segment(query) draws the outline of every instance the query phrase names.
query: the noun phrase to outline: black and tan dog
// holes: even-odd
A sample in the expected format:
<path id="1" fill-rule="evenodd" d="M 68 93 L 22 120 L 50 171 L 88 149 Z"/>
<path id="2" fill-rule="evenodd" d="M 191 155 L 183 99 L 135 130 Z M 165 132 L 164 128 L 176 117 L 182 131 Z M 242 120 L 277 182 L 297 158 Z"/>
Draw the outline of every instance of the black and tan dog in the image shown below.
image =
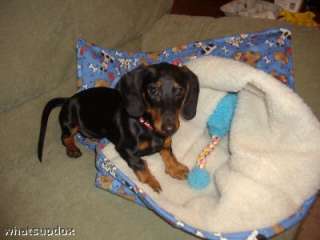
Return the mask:
<path id="1" fill-rule="evenodd" d="M 38 149 L 38 157 L 41 162 L 46 128 L 49 115 L 53 108 L 62 106 L 59 118 L 62 131 L 62 142 L 66 149 L 67 155 L 74 158 L 81 156 L 81 152 L 75 144 L 74 135 L 79 133 L 86 137 L 97 139 L 106 138 L 112 142 L 120 155 L 133 170 L 140 181 L 147 184 L 157 192 L 162 191 L 159 183 L 151 173 L 146 163 L 141 157 L 159 152 L 164 160 L 166 173 L 177 179 L 185 179 L 188 173 L 188 168 L 177 161 L 172 151 L 171 144 L 171 137 L 179 127 L 179 113 L 187 120 L 192 119 L 196 113 L 199 90 L 199 84 L 197 76 L 186 67 L 180 67 L 166 63 L 161 63 L 148 66 L 141 66 L 128 73 L 121 78 L 116 89 L 104 88 L 92 88 L 78 93 L 69 98 L 56 98 L 49 101 L 45 107 L 42 115 Z"/>

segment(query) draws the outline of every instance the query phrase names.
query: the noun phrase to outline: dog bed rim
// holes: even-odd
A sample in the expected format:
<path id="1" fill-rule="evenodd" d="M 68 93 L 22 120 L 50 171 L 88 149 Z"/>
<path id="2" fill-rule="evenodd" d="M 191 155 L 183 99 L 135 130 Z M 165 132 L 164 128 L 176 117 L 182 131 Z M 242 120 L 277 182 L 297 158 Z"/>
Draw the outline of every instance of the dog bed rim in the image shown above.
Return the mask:
<path id="1" fill-rule="evenodd" d="M 96 177 L 96 186 L 101 189 L 106 190 L 101 188 L 97 182 L 98 176 L 110 176 L 116 179 L 126 186 L 137 196 L 141 206 L 143 206 L 151 210 L 172 226 L 188 233 L 204 239 L 215 240 L 221 240 L 221 237 L 225 238 L 228 240 L 244 240 L 253 235 L 257 236 L 259 234 L 269 238 L 276 236 L 298 224 L 305 217 L 317 198 L 317 194 L 315 194 L 305 200 L 298 210 L 292 215 L 271 226 L 255 229 L 245 231 L 225 233 L 215 232 L 211 232 L 194 227 L 177 218 L 172 214 L 158 205 L 152 198 L 139 187 L 114 164 L 106 156 L 103 152 L 104 147 L 110 142 L 106 139 L 102 139 L 97 143 L 88 144 L 82 136 L 78 133 L 77 140 L 89 149 L 96 152 L 96 168 L 98 169 Z M 106 162 L 108 171 L 107 171 L 104 165 Z M 277 232 L 276 228 L 281 230 Z"/>

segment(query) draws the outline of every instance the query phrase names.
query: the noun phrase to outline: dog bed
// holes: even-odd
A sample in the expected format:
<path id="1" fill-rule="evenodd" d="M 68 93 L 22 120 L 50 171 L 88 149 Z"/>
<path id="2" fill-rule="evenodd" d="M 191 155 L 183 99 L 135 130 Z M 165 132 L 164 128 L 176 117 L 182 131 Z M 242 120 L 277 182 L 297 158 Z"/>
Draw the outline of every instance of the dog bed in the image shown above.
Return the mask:
<path id="1" fill-rule="evenodd" d="M 229 92 L 238 93 L 238 100 L 229 134 L 223 138 L 215 150 L 208 158 L 207 169 L 212 177 L 209 185 L 202 191 L 191 189 L 186 182 L 173 179 L 164 173 L 164 166 L 158 154 L 145 157 L 151 171 L 159 181 L 163 190 L 159 195 L 138 181 L 132 171 L 118 155 L 111 144 L 105 139 L 97 144 L 90 144 L 89 140 L 79 137 L 79 141 L 97 150 L 97 172 L 96 185 L 101 188 L 123 196 L 151 209 L 174 226 L 197 236 L 208 239 L 256 239 L 259 234 L 270 237 L 294 225 L 302 219 L 315 199 L 314 195 L 320 186 L 320 124 L 310 110 L 298 96 L 282 82 L 257 68 L 264 70 L 276 76 L 284 75 L 285 83 L 293 87 L 292 68 L 289 39 L 283 36 L 283 28 L 264 32 L 220 39 L 213 42 L 192 43 L 192 47 L 206 44 L 214 49 L 209 54 L 199 47 L 199 54 L 192 58 L 190 52 L 181 59 L 199 78 L 201 88 L 196 118 L 190 121 L 181 121 L 180 130 L 173 136 L 173 150 L 178 159 L 191 169 L 194 165 L 197 156 L 210 139 L 206 125 L 209 116 L 215 109 L 219 101 Z M 82 54 L 78 66 L 81 89 L 94 86 L 103 74 L 109 78 L 113 76 L 109 86 L 113 86 L 117 78 L 130 69 L 127 64 L 124 71 L 111 67 L 118 60 L 111 55 L 106 59 L 106 52 L 102 53 L 103 61 L 108 61 L 112 70 L 104 72 L 102 67 L 94 72 L 96 66 L 100 61 L 96 54 L 93 62 L 87 64 L 83 48 L 78 46 L 78 55 Z M 243 47 L 257 47 L 260 40 L 265 45 L 275 45 L 266 49 L 255 63 L 255 67 L 224 57 L 237 58 L 236 51 Z M 267 64 L 267 59 L 273 57 L 270 61 L 277 64 L 274 51 L 281 52 L 280 47 L 285 53 L 285 58 L 278 68 L 281 72 L 274 73 L 275 65 Z M 225 51 L 217 44 L 223 41 L 231 53 L 230 56 L 217 57 L 213 56 Z M 92 69 L 90 77 L 96 79 L 85 81 L 85 67 Z M 158 61 L 169 61 L 160 57 Z M 240 40 L 231 42 L 231 38 Z M 248 42 L 257 44 L 252 46 Z"/>

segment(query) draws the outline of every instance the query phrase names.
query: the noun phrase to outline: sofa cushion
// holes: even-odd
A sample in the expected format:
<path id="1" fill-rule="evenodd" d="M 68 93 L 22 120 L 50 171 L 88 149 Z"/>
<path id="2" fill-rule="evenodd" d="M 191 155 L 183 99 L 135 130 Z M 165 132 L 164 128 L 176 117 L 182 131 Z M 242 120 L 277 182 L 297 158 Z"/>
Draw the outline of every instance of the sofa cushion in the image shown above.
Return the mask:
<path id="1" fill-rule="evenodd" d="M 274 27 L 282 27 L 289 28 L 292 33 L 293 51 L 294 73 L 296 81 L 296 90 L 312 109 L 318 118 L 320 118 L 320 99 L 319 95 L 320 89 L 320 83 L 319 79 L 320 71 L 319 65 L 320 59 L 320 31 L 314 28 L 307 28 L 290 25 L 284 22 L 271 20 L 256 19 L 241 17 L 227 17 L 219 18 L 186 16 L 180 15 L 165 15 L 143 36 L 142 45 L 142 51 L 157 51 L 169 47 L 180 45 L 191 41 L 195 41 L 230 35 L 237 33 L 253 31 L 260 31 L 267 28 Z"/>
<path id="2" fill-rule="evenodd" d="M 27 1 L 11 0 L 1 5 L 0 23 L 1 35 L 1 55 L 0 66 L 2 94 L 0 96 L 0 112 L 11 108 L 40 95 L 56 87 L 75 73 L 74 62 L 74 45 L 76 38 L 82 37 L 109 47 L 119 45 L 138 37 L 146 30 L 171 7 L 172 0 L 150 1 L 146 0 L 140 1 L 121 0 L 115 1 L 107 0 L 95 0 L 90 2 L 86 0 L 70 1 L 41 0 Z"/>

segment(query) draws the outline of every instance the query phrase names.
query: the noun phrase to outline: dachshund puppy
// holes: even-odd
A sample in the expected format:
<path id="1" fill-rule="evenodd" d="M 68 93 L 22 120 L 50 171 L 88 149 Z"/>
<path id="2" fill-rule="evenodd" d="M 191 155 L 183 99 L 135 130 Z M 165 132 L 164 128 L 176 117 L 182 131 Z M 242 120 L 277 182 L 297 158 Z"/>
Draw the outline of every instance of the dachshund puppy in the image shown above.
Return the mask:
<path id="1" fill-rule="evenodd" d="M 53 108 L 62 106 L 59 118 L 62 134 L 62 143 L 66 148 L 67 156 L 76 158 L 82 155 L 75 143 L 74 136 L 77 132 L 88 138 L 98 139 L 106 138 L 113 143 L 120 156 L 124 159 L 140 181 L 149 185 L 155 192 L 161 192 L 161 185 L 151 173 L 146 163 L 141 157 L 159 152 L 164 162 L 166 173 L 177 179 L 185 179 L 189 171 L 186 166 L 178 162 L 171 148 L 171 137 L 179 127 L 179 115 L 188 120 L 192 119 L 196 113 L 199 91 L 199 84 L 197 76 L 186 67 L 180 67 L 166 63 L 161 63 L 147 66 L 140 66 L 122 77 L 115 89 L 105 88 L 92 88 L 78 93 L 69 98 L 56 98 L 49 101 L 43 110 L 38 147 L 38 157 L 41 162 L 46 128 L 49 115 Z"/>

